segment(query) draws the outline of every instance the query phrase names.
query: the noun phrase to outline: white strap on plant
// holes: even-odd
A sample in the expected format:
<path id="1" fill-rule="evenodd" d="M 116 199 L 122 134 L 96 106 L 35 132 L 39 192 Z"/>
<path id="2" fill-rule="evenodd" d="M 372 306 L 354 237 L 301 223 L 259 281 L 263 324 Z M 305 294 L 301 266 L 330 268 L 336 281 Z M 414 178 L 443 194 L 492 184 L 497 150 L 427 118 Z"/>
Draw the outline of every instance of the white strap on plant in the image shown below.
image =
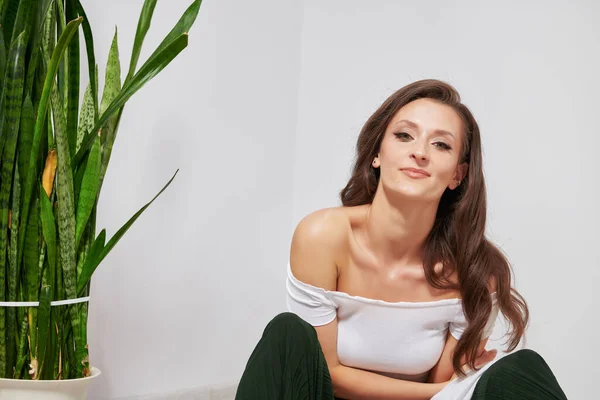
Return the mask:
<path id="1" fill-rule="evenodd" d="M 90 296 L 86 296 L 88 297 L 83 297 L 79 298 L 62 300 L 57 301 L 53 301 L 49 304 L 52 306 L 58 306 L 74 304 L 80 303 L 89 302 Z M 35 301 L 30 302 L 0 302 L 0 307 L 38 307 L 40 302 Z"/>

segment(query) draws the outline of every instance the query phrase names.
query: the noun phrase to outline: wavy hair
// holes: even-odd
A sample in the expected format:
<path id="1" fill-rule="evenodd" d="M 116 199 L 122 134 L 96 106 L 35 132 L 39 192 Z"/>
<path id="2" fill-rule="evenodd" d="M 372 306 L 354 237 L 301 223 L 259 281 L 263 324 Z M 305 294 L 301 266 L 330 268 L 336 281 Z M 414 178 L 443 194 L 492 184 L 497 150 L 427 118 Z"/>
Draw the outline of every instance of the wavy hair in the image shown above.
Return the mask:
<path id="1" fill-rule="evenodd" d="M 460 290 L 463 310 L 469 325 L 459 340 L 452 359 L 454 371 L 460 376 L 464 376 L 461 361 L 465 356 L 468 366 L 474 370 L 479 344 L 492 310 L 492 297 L 488 288 L 491 281 L 495 282 L 499 309 L 509 325 L 508 351 L 514 350 L 523 336 L 529 321 L 529 311 L 526 301 L 511 285 L 511 266 L 502 252 L 485 237 L 486 215 L 486 190 L 483 171 L 480 131 L 477 123 L 471 112 L 461 101 L 460 95 L 454 87 L 439 80 L 428 79 L 411 83 L 392 94 L 370 117 L 361 130 L 356 144 L 356 156 L 351 177 L 340 194 L 343 206 L 356 206 L 372 203 L 379 181 L 379 169 L 373 168 L 371 161 L 378 153 L 387 127 L 396 113 L 404 106 L 417 99 L 426 98 L 451 107 L 461 117 L 464 128 L 460 162 L 468 164 L 467 175 L 455 190 L 446 189 L 441 198 L 433 227 L 425 241 L 424 256 L 424 269 L 427 282 L 434 288 Z M 455 271 L 458 277 L 458 283 L 451 282 L 448 278 Z M 442 263 L 442 269 L 436 272 L 433 266 Z"/>

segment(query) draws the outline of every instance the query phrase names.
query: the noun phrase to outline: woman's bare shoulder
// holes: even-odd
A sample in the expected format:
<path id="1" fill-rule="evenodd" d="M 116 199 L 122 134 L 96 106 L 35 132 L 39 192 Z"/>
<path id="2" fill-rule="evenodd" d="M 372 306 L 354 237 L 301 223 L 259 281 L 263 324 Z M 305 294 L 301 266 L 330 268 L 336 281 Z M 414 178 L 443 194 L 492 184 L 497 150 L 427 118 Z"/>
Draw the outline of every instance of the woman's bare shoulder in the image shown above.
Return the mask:
<path id="1" fill-rule="evenodd" d="M 335 290 L 337 283 L 337 260 L 343 255 L 347 242 L 348 232 L 350 224 L 349 217 L 344 207 L 331 207 L 317 210 L 303 217 L 296 227 L 292 239 L 290 254 L 290 264 L 292 272 L 297 279 L 306 283 L 329 290 Z"/>
<path id="2" fill-rule="evenodd" d="M 344 207 L 332 207 L 317 210 L 303 217 L 298 224 L 294 232 L 294 236 L 300 236 L 300 238 L 305 240 L 316 241 L 330 245 L 336 245 L 340 238 L 346 235 L 349 224 L 349 217 L 347 212 Z"/>

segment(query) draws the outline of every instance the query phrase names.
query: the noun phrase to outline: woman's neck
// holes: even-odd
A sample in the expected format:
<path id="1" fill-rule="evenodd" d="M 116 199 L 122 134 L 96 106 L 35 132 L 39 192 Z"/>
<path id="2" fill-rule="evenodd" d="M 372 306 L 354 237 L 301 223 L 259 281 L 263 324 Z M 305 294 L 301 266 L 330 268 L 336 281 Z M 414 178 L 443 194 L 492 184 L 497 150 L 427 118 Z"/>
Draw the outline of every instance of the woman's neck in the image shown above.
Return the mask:
<path id="1" fill-rule="evenodd" d="M 434 224 L 437 211 L 437 204 L 425 204 L 421 201 L 415 201 L 411 199 L 389 199 L 380 187 L 377 192 L 371 205 L 367 207 L 365 233 L 368 246 L 380 265 L 385 268 L 390 268 L 407 265 L 421 264 L 422 260 L 422 253 L 425 241 Z"/>

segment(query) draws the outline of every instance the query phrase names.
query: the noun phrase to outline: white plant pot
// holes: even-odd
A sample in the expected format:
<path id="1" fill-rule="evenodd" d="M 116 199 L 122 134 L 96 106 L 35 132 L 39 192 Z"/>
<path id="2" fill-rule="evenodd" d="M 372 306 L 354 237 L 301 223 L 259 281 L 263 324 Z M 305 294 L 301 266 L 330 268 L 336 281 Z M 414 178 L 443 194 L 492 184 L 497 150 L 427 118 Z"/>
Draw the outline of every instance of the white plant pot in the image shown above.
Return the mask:
<path id="1" fill-rule="evenodd" d="M 97 378 L 102 372 L 98 369 L 91 366 L 91 376 L 77 379 L 61 380 L 34 380 L 0 379 L 0 400 L 86 400 L 89 385 L 93 379 Z"/>

